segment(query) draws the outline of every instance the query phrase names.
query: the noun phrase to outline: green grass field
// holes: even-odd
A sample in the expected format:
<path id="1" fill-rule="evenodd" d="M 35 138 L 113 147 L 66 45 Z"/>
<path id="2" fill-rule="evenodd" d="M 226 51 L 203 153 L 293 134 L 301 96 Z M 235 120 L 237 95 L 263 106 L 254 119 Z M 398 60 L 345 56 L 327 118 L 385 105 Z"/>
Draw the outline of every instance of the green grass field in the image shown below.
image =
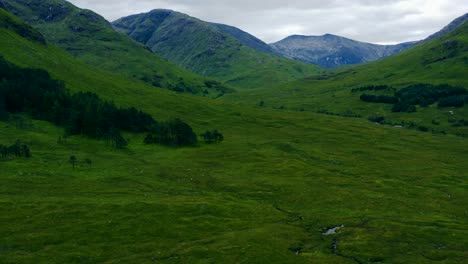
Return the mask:
<path id="1" fill-rule="evenodd" d="M 2 169 L 0 198 L 1 204 L 1 260 L 7 263 L 35 263 L 39 262 L 68 263 L 140 263 L 153 262 L 174 263 L 306 263 L 316 261 L 322 263 L 353 263 L 355 258 L 364 263 L 380 259 L 390 263 L 424 262 L 462 263 L 466 256 L 468 213 L 465 206 L 468 201 L 466 173 L 467 140 L 451 136 L 439 136 L 373 125 L 363 121 L 309 114 L 299 117 L 293 113 L 277 113 L 272 110 L 236 115 L 212 117 L 206 124 L 218 127 L 225 133 L 226 141 L 219 145 L 202 145 L 195 148 L 175 149 L 142 145 L 142 136 L 130 135 L 131 143 L 127 150 L 117 151 L 104 143 L 75 136 L 60 144 L 56 141 L 63 131 L 42 122 L 33 122 L 33 128 L 17 129 L 13 124 L 1 123 L 3 144 L 20 139 L 31 145 L 34 158 L 0 162 Z M 336 236 L 321 235 L 325 228 L 346 225 Z M 81 162 L 74 171 L 68 161 L 70 155 L 76 155 Z M 301 255 L 295 255 L 290 249 L 301 248 Z M 90 167 L 82 162 L 89 157 L 93 162 Z M 331 248 L 335 239 L 337 244 L 336 252 Z"/>
<path id="2" fill-rule="evenodd" d="M 207 129 L 219 129 L 225 136 L 224 143 L 185 148 L 172 148 L 142 144 L 144 135 L 124 134 L 131 141 L 127 149 L 117 150 L 104 142 L 76 136 L 60 141 L 64 130 L 42 121 L 30 120 L 20 127 L 14 122 L 0 121 L 0 144 L 9 145 L 20 139 L 31 147 L 33 158 L 0 159 L 0 263 L 440 263 L 464 263 L 468 256 L 468 177 L 468 142 L 466 138 L 453 135 L 440 135 L 373 124 L 362 118 L 351 118 L 285 110 L 277 110 L 176 93 L 91 67 L 58 48 L 25 39 L 9 29 L 0 28 L 0 53 L 7 60 L 20 66 L 47 69 L 53 77 L 64 81 L 71 92 L 90 91 L 121 106 L 135 106 L 161 120 L 178 117 L 189 123 L 199 135 Z M 335 235 L 323 236 L 326 229 L 345 225 Z M 80 161 L 74 170 L 68 160 L 73 154 Z M 90 166 L 85 159 L 93 160 Z"/>

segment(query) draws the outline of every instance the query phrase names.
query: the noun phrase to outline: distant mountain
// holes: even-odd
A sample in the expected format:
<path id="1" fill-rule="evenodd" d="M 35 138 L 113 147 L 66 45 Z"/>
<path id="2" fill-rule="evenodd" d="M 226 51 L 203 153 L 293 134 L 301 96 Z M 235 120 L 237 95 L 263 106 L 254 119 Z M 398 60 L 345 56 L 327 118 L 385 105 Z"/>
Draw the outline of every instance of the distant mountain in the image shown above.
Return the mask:
<path id="1" fill-rule="evenodd" d="M 122 18 L 112 23 L 115 29 L 129 36 L 135 40 L 145 45 L 155 53 L 191 71 L 202 75 L 216 78 L 235 86 L 245 88 L 266 87 L 302 78 L 314 73 L 318 67 L 272 55 L 272 50 L 263 42 L 245 32 L 231 26 L 209 23 L 175 11 L 159 9 L 150 12 Z"/>
<path id="2" fill-rule="evenodd" d="M 314 64 L 328 68 L 333 68 L 350 64 L 357 64 L 374 61 L 380 58 L 390 56 L 402 51 L 415 45 L 415 42 L 406 43 L 395 45 L 379 45 L 361 42 L 330 34 L 320 36 L 311 36 L 293 35 L 270 45 L 277 53 L 285 57 L 304 62 Z"/>
<path id="3" fill-rule="evenodd" d="M 384 57 L 391 56 L 416 45 L 444 35 L 456 29 L 468 20 L 468 13 L 457 19 L 440 31 L 421 41 L 410 42 L 394 45 L 379 45 L 357 41 L 334 35 L 328 34 L 321 36 L 308 36 L 296 35 L 290 36 L 280 41 L 270 45 L 276 53 L 288 58 L 329 68 L 335 68 L 343 65 L 354 64 L 359 64 L 374 61 Z"/>
<path id="4" fill-rule="evenodd" d="M 177 91 L 201 94 L 211 93 L 215 96 L 220 93 L 230 91 L 223 84 L 192 73 L 173 64 L 148 50 L 145 46 L 135 42 L 130 38 L 115 31 L 110 23 L 99 15 L 89 10 L 81 9 L 64 0 L 1 0 L 7 10 L 35 28 L 50 42 L 66 50 L 76 57 L 93 66 L 132 78 L 141 80 L 155 86 Z"/>
<path id="5" fill-rule="evenodd" d="M 468 22 L 468 13 L 467 13 L 462 16 L 456 19 L 448 25 L 438 32 L 430 36 L 423 41 L 428 41 L 444 35 L 451 32 L 455 30 L 465 23 L 467 20 Z"/>

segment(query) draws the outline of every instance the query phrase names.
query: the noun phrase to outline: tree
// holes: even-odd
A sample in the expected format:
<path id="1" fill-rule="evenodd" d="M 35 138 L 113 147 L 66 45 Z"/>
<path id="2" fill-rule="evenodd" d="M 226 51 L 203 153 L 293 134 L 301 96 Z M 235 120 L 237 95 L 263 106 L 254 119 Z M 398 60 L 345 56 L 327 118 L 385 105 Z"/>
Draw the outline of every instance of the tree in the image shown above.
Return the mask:
<path id="1" fill-rule="evenodd" d="M 86 157 L 85 162 L 88 166 L 91 166 L 92 164 L 92 160 L 88 158 L 87 159 Z"/>
<path id="2" fill-rule="evenodd" d="M 215 130 L 211 131 L 206 131 L 205 133 L 201 134 L 202 139 L 203 137 L 204 142 L 208 144 L 217 143 L 224 141 L 224 137 L 218 130 Z"/>
<path id="3" fill-rule="evenodd" d="M 76 156 L 72 155 L 71 157 L 70 155 L 69 162 L 72 166 L 73 168 L 74 170 L 75 168 L 75 166 L 78 160 L 77 160 Z"/>
<path id="4" fill-rule="evenodd" d="M 8 155 L 8 147 L 4 145 L 0 144 L 0 156 L 1 154 L 2 158 L 6 158 Z"/>
<path id="5" fill-rule="evenodd" d="M 29 147 L 26 145 L 22 145 L 22 155 L 27 158 L 30 158 L 31 157 L 31 153 Z"/>

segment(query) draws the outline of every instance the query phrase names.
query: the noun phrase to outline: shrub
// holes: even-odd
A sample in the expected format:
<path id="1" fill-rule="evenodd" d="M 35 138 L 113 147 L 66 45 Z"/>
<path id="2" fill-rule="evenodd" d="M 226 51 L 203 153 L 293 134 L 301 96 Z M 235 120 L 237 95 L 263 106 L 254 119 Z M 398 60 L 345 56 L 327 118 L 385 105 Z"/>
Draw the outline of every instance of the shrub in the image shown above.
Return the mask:
<path id="1" fill-rule="evenodd" d="M 375 123 L 379 123 L 381 124 L 385 122 L 385 117 L 381 116 L 370 116 L 369 115 L 368 120 Z"/>

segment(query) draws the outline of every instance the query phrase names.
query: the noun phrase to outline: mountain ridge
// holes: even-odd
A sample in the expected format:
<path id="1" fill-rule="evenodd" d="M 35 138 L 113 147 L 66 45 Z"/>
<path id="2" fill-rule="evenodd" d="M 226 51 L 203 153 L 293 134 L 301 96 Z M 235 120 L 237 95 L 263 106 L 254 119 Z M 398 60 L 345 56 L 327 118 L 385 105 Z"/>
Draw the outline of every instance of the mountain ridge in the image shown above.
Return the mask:
<path id="1" fill-rule="evenodd" d="M 239 29 L 230 26 L 216 24 L 204 21 L 176 11 L 155 9 L 149 12 L 120 18 L 112 23 L 114 28 L 146 46 L 155 53 L 184 68 L 199 74 L 219 79 L 237 87 L 246 88 L 264 87 L 273 85 L 278 83 L 302 78 L 315 72 L 319 67 L 288 59 L 265 52 L 266 47 L 262 41 Z M 259 51 L 261 46 L 265 51 Z"/>

